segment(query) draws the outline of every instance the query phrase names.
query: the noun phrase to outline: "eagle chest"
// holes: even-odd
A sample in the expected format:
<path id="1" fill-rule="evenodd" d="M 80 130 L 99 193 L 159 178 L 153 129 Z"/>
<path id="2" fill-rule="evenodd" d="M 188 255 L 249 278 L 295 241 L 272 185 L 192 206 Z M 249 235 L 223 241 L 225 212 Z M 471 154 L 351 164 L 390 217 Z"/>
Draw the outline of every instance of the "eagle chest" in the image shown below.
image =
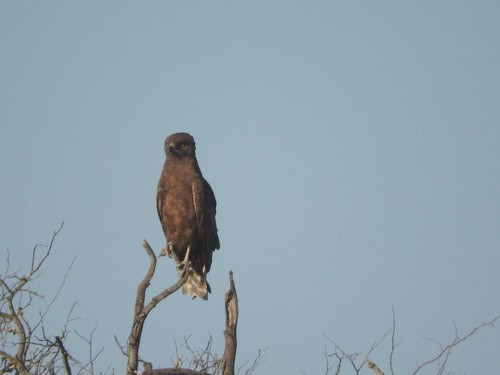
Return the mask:
<path id="1" fill-rule="evenodd" d="M 175 246 L 184 250 L 188 245 L 195 246 L 199 244 L 199 234 L 193 191 L 196 185 L 196 179 L 188 174 L 175 174 L 176 178 L 167 179 L 167 184 L 165 194 L 165 202 L 164 207 L 165 223 L 167 227 L 167 240 Z"/>

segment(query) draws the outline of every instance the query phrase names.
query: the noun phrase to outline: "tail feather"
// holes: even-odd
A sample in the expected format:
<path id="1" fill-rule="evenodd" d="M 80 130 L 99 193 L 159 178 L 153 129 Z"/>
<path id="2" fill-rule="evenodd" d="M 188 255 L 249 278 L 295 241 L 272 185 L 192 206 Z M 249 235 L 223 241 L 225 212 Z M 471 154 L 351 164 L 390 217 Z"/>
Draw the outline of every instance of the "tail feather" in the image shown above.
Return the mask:
<path id="1" fill-rule="evenodd" d="M 211 293 L 211 289 L 206 279 L 205 266 L 201 273 L 193 269 L 190 262 L 188 261 L 190 252 L 190 248 L 189 246 L 183 261 L 180 261 L 175 251 L 172 251 L 172 246 L 167 245 L 164 252 L 162 252 L 174 258 L 175 263 L 176 263 L 179 275 L 182 279 L 185 271 L 189 273 L 188 277 L 182 288 L 182 293 L 184 294 L 193 296 L 193 298 L 197 297 L 204 300 L 208 300 L 208 293 Z"/>
<path id="2" fill-rule="evenodd" d="M 210 286 L 206 280 L 206 274 L 198 274 L 193 270 L 189 270 L 190 274 L 189 274 L 185 284 L 182 288 L 182 293 L 205 300 L 209 299 L 207 294 L 211 292 Z"/>

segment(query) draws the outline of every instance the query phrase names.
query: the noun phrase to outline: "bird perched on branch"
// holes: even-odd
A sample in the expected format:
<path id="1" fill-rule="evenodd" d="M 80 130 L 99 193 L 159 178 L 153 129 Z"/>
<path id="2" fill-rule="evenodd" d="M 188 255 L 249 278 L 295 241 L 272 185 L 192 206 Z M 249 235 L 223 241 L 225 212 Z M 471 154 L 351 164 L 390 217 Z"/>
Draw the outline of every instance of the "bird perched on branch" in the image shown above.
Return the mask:
<path id="1" fill-rule="evenodd" d="M 168 255 L 174 259 L 181 276 L 188 271 L 188 278 L 182 289 L 183 293 L 206 300 L 211 290 L 206 278 L 212 264 L 212 252 L 220 247 L 215 217 L 216 213 L 216 200 L 212 189 L 207 181 L 203 177 L 196 158 L 194 137 L 187 133 L 176 133 L 166 137 L 165 146 L 166 159 L 158 185 L 157 196 L 157 208 L 160 220 L 168 244 L 162 251 L 162 255 Z"/>

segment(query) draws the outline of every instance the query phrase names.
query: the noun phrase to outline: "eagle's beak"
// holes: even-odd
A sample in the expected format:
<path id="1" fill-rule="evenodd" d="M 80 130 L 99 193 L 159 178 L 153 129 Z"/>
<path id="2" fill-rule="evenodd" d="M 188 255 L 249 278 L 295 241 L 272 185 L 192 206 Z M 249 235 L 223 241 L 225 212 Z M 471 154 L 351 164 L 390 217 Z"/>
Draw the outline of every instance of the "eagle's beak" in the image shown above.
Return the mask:
<path id="1" fill-rule="evenodd" d="M 176 151 L 176 149 L 174 143 L 168 143 L 170 144 L 166 144 L 166 152 L 169 153 L 175 153 Z"/>

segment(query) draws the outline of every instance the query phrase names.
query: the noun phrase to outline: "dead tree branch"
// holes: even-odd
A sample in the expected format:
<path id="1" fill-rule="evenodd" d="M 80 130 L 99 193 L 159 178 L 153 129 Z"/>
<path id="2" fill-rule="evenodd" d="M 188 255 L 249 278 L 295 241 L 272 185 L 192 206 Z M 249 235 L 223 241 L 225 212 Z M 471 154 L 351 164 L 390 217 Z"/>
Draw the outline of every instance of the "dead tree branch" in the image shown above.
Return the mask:
<path id="1" fill-rule="evenodd" d="M 169 368 L 167 369 L 154 369 L 146 371 L 143 372 L 142 375 L 211 375 L 208 373 L 204 372 L 200 372 L 189 369 L 177 368 Z"/>
<path id="2" fill-rule="evenodd" d="M 396 347 L 399 343 L 398 341 L 397 344 L 395 340 L 396 334 L 396 327 L 395 312 L 394 307 L 391 308 L 392 312 L 392 323 L 391 344 L 391 351 L 389 357 L 389 366 L 391 373 L 391 375 L 394 375 L 394 370 L 393 363 L 394 355 Z"/>
<path id="3" fill-rule="evenodd" d="M 34 298 L 43 298 L 35 291 L 31 289 L 29 285 L 38 275 L 40 269 L 50 254 L 57 236 L 63 227 L 63 223 L 55 230 L 48 245 L 35 245 L 32 251 L 31 264 L 28 272 L 21 276 L 19 271 L 10 273 L 10 265 L 9 252 L 7 256 L 7 266 L 4 274 L 0 278 L 1 301 L 0 308 L 0 326 L 1 330 L 0 341 L 0 356 L 4 365 L 3 372 L 14 368 L 22 375 L 31 374 L 32 369 L 36 369 L 42 364 L 46 366 L 54 362 L 54 343 L 50 343 L 46 340 L 39 340 L 32 335 L 39 330 L 43 330 L 43 319 L 52 305 L 53 300 L 47 307 L 44 313 L 40 314 L 40 320 L 32 326 L 25 317 L 25 311 L 32 305 Z M 56 298 L 65 282 L 65 278 L 54 299 Z M 46 249 L 39 257 L 40 248 Z"/>
<path id="4" fill-rule="evenodd" d="M 139 362 L 143 362 L 145 368 L 141 375 L 209 375 L 208 370 L 218 373 L 222 367 L 222 375 L 234 375 L 234 365 L 237 345 L 236 334 L 238 315 L 238 301 L 232 272 L 229 273 L 229 289 L 225 296 L 226 320 L 226 328 L 224 332 L 225 342 L 225 349 L 222 361 L 212 352 L 212 342 L 211 337 L 205 349 L 197 352 L 191 348 L 188 341 L 189 338 L 185 338 L 185 348 L 189 350 L 193 359 L 190 363 L 194 368 L 188 369 L 178 367 L 159 369 L 153 369 L 151 364 L 138 358 L 143 328 L 149 313 L 163 300 L 179 289 L 186 282 L 188 274 L 187 272 L 173 285 L 151 299 L 149 303 L 145 304 L 146 291 L 150 284 L 156 269 L 157 259 L 149 244 L 145 240 L 143 246 L 150 259 L 150 266 L 144 278 L 138 286 L 132 328 L 129 336 L 127 350 L 127 375 L 137 375 Z"/>
<path id="5" fill-rule="evenodd" d="M 229 289 L 225 295 L 226 326 L 224 331 L 225 345 L 225 349 L 223 357 L 223 368 L 222 375 L 234 375 L 235 361 L 237 345 L 237 334 L 238 312 L 238 300 L 233 277 L 232 270 L 229 273 Z"/>
<path id="6" fill-rule="evenodd" d="M 144 240 L 143 246 L 150 259 L 150 266 L 143 280 L 138 286 L 132 328 L 129 336 L 127 354 L 128 361 L 126 375 L 134 375 L 138 372 L 139 354 L 139 350 L 143 327 L 148 315 L 157 304 L 183 286 L 187 279 L 189 273 L 185 272 L 183 276 L 173 285 L 151 299 L 151 301 L 145 306 L 145 301 L 146 291 L 154 275 L 156 269 L 157 259 L 148 242 Z"/>
<path id="7" fill-rule="evenodd" d="M 65 371 L 67 375 L 71 375 L 71 369 L 70 367 L 68 357 L 69 359 L 69 355 L 63 344 L 62 339 L 58 336 L 56 336 L 55 339 L 56 340 L 56 344 L 58 347 L 62 357 L 65 370 Z"/>
<path id="8" fill-rule="evenodd" d="M 69 353 L 67 339 L 71 332 L 70 325 L 76 319 L 72 316 L 77 302 L 73 303 L 65 320 L 61 319 L 63 326 L 58 334 L 49 333 L 46 328 L 45 323 L 66 284 L 70 271 L 75 262 L 75 258 L 65 272 L 63 280 L 53 296 L 48 298 L 34 289 L 34 282 L 40 277 L 42 270 L 54 247 L 56 238 L 64 226 L 64 222 L 53 234 L 48 245 L 35 245 L 31 253 L 31 259 L 26 272 L 19 269 L 11 272 L 10 253 L 7 251 L 7 265 L 0 277 L 0 374 L 7 373 L 26 375 L 59 374 L 71 375 L 73 373 L 94 375 L 93 362 L 99 354 L 92 356 L 92 343 L 88 341 L 91 351 L 91 365 L 84 365 Z M 43 307 L 37 310 L 38 303 L 42 303 Z"/>
<path id="9" fill-rule="evenodd" d="M 78 331 L 74 331 L 81 340 L 82 340 L 88 345 L 89 351 L 89 357 L 88 362 L 84 364 L 77 362 L 81 369 L 87 371 L 90 375 L 95 373 L 94 369 L 94 365 L 96 360 L 101 354 L 104 350 L 103 346 L 95 355 L 94 352 L 93 336 L 96 329 L 95 327 L 91 332 L 88 339 L 82 335 Z"/>
<path id="10" fill-rule="evenodd" d="M 251 365 L 246 369 L 244 374 L 246 375 L 250 375 L 255 371 L 258 366 L 262 364 L 265 360 L 266 352 L 268 348 L 263 348 L 265 349 L 259 349 L 257 353 L 257 355 L 254 359 Z M 248 360 L 247 363 L 246 363 L 239 367 L 237 374 L 239 374 L 243 369 L 246 364 L 247 366 Z"/>
<path id="11" fill-rule="evenodd" d="M 335 375 L 340 374 L 342 362 L 346 362 L 350 364 L 354 371 L 356 375 L 359 375 L 365 364 L 371 369 L 375 371 L 375 367 L 381 372 L 376 375 L 383 375 L 379 368 L 371 362 L 368 358 L 373 351 L 383 342 L 390 332 L 391 331 L 387 331 L 380 339 L 374 342 L 370 348 L 365 356 L 365 360 L 359 364 L 357 360 L 360 353 L 355 353 L 349 354 L 344 351 L 339 345 L 327 336 L 325 334 L 325 338 L 332 344 L 333 344 L 335 349 L 333 353 L 327 353 L 326 348 L 324 354 L 326 362 L 326 374 L 329 374 L 331 370 L 335 367 Z M 330 358 L 335 358 L 336 362 L 330 364 Z M 374 365 L 374 367 L 369 367 L 370 363 Z"/>
<path id="12" fill-rule="evenodd" d="M 340 375 L 342 370 L 342 365 L 346 362 L 351 366 L 355 374 L 359 375 L 364 365 L 371 370 L 377 375 L 384 375 L 384 372 L 373 362 L 368 357 L 381 343 L 391 332 L 391 344 L 388 361 L 391 375 L 395 374 L 393 363 L 395 350 L 399 342 L 396 341 L 396 321 L 394 309 L 392 309 L 392 328 L 387 332 L 377 341 L 373 343 L 364 360 L 361 364 L 358 364 L 358 360 L 359 353 L 348 354 L 326 335 L 325 337 L 330 343 L 334 345 L 334 352 L 328 352 L 325 348 L 324 355 L 326 362 L 326 367 L 325 374 L 327 375 L 334 372 L 335 375 Z M 432 364 L 437 364 L 436 374 L 440 375 L 444 374 L 452 349 L 456 347 L 486 327 L 493 327 L 496 322 L 500 319 L 500 315 L 490 320 L 486 321 L 470 330 L 466 335 L 459 336 L 455 326 L 455 338 L 448 345 L 442 345 L 435 340 L 429 340 L 435 343 L 440 347 L 440 351 L 433 357 L 418 365 L 410 375 L 416 375 L 424 368 Z"/>
<path id="13" fill-rule="evenodd" d="M 367 358 L 366 360 L 365 358 L 365 362 L 368 368 L 373 370 L 376 375 L 384 375 L 384 374 L 376 364 L 371 361 Z"/>
<path id="14" fill-rule="evenodd" d="M 9 252 L 7 250 L 7 260 L 5 269 L 0 272 L 0 374 L 11 373 L 18 375 L 39 375 L 43 374 L 54 375 L 58 374 L 71 375 L 75 373 L 92 375 L 96 374 L 95 362 L 104 350 L 94 351 L 93 340 L 94 329 L 88 339 L 68 327 L 74 322 L 73 313 L 76 301 L 72 306 L 61 331 L 56 335 L 49 333 L 46 329 L 46 319 L 59 296 L 75 261 L 74 259 L 64 276 L 62 283 L 52 298 L 47 298 L 33 289 L 32 284 L 39 276 L 43 265 L 50 255 L 56 237 L 62 228 L 63 224 L 54 233 L 48 246 L 36 245 L 33 249 L 27 272 L 23 274 L 20 270 L 12 271 Z M 189 275 L 188 271 L 172 286 L 146 301 L 146 292 L 156 271 L 157 258 L 148 243 L 144 241 L 143 247 L 150 259 L 150 264 L 145 276 L 138 286 L 134 309 L 134 317 L 127 345 L 120 348 L 127 357 L 126 375 L 139 375 L 138 365 L 141 361 L 144 366 L 143 375 L 206 375 L 215 374 L 234 375 L 234 365 L 236 353 L 236 332 L 238 317 L 238 301 L 232 271 L 229 275 L 230 283 L 229 289 L 225 296 L 226 320 L 224 357 L 219 358 L 213 349 L 211 337 L 206 346 L 200 350 L 191 350 L 186 338 L 186 348 L 190 351 L 193 358 L 189 363 L 190 369 L 177 367 L 161 369 L 153 369 L 151 363 L 139 359 L 139 349 L 145 322 L 150 312 L 163 300 L 181 288 Z M 82 362 L 69 353 L 67 339 L 72 331 L 90 347 L 88 359 Z M 32 311 L 38 299 L 46 304 L 33 319 L 33 314 L 28 314 L 28 310 Z M 262 360 L 261 351 L 246 374 L 250 374 Z"/>
<path id="15" fill-rule="evenodd" d="M 456 332 L 455 334 L 455 338 L 452 342 L 445 346 L 440 345 L 441 351 L 437 355 L 430 359 L 418 365 L 414 371 L 411 375 L 417 374 L 420 370 L 429 365 L 434 363 L 438 363 L 442 358 L 444 358 L 443 362 L 439 365 L 439 373 L 443 373 L 448 359 L 450 354 L 451 350 L 477 333 L 484 328 L 488 326 L 493 327 L 496 321 L 500 319 L 500 316 L 498 316 L 493 319 L 485 322 L 475 327 L 468 333 L 460 337 Z"/>

